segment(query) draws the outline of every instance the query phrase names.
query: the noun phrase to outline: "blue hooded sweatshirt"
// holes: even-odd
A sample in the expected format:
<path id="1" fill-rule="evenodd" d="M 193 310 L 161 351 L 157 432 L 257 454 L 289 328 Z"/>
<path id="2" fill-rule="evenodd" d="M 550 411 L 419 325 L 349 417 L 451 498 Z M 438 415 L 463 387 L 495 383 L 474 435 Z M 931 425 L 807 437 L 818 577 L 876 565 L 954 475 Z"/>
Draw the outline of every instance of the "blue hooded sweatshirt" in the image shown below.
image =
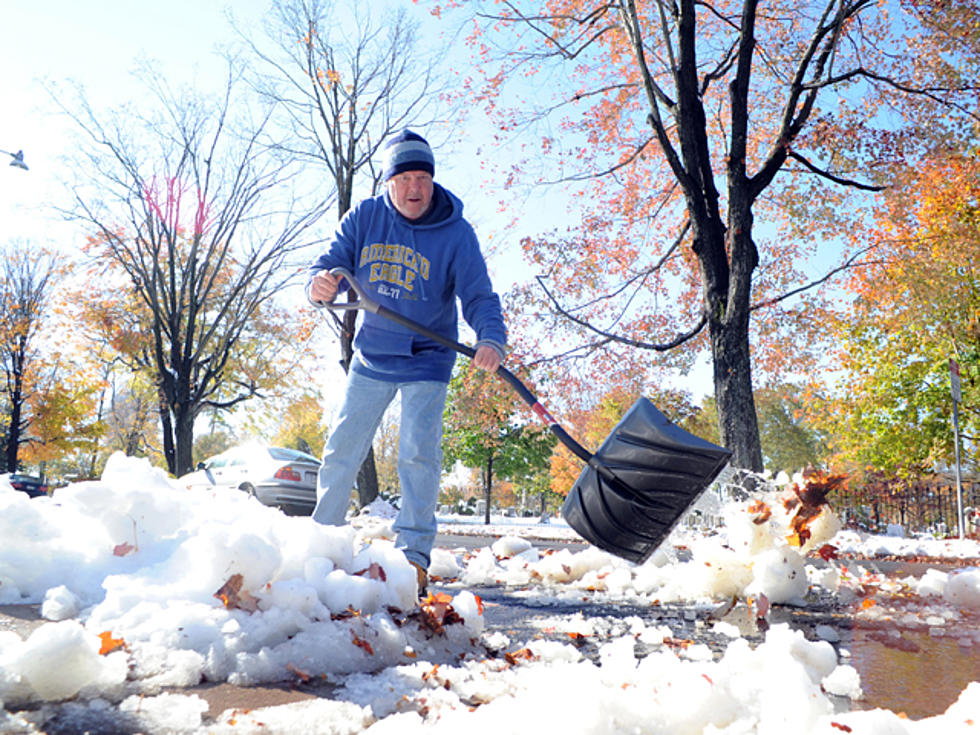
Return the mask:
<path id="1" fill-rule="evenodd" d="M 457 297 L 464 317 L 476 333 L 478 345 L 489 344 L 503 356 L 507 338 L 498 295 L 493 290 L 476 235 L 468 222 L 462 216 L 463 204 L 454 194 L 434 183 L 433 205 L 428 214 L 416 221 L 408 220 L 396 210 L 386 194 L 361 201 L 343 217 L 327 252 L 316 259 L 310 268 L 310 274 L 340 266 L 350 270 L 362 288 L 376 301 L 450 339 L 457 340 Z M 381 316 L 365 311 L 363 322 L 354 340 L 355 355 L 350 368 L 375 379 L 395 382 L 429 380 L 448 382 L 457 353 Z"/>

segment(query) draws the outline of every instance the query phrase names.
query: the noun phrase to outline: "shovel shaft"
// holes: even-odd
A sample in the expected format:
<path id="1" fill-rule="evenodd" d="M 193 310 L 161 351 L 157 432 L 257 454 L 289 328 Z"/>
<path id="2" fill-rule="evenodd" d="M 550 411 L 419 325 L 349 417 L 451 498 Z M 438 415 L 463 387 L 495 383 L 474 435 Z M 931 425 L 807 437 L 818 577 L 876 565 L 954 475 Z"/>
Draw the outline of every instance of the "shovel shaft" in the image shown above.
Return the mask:
<path id="1" fill-rule="evenodd" d="M 407 328 L 461 354 L 473 358 L 476 352 L 474 348 L 439 334 L 411 319 L 380 304 L 369 297 L 353 277 L 347 269 L 338 267 L 330 270 L 333 276 L 342 276 L 359 298 L 353 302 L 326 305 L 329 309 L 339 311 L 358 309 L 369 311 Z M 511 386 L 525 402 L 541 419 L 555 436 L 573 453 L 587 463 L 593 464 L 593 454 L 583 447 L 561 427 L 531 391 L 508 369 L 501 365 L 496 368 L 496 374 Z"/>

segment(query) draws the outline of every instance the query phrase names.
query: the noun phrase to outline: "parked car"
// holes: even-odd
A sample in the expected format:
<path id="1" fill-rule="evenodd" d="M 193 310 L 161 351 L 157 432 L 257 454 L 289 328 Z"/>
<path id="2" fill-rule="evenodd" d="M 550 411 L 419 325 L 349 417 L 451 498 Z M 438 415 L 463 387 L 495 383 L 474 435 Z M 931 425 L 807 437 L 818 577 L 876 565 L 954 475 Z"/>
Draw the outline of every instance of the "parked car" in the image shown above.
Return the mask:
<path id="1" fill-rule="evenodd" d="M 48 486 L 45 480 L 42 478 L 19 473 L 0 475 L 1 477 L 6 479 L 14 489 L 27 493 L 32 498 L 48 495 Z"/>
<path id="2" fill-rule="evenodd" d="M 309 454 L 288 448 L 251 445 L 246 445 L 230 449 L 200 463 L 197 470 L 181 477 L 179 481 L 189 489 L 200 488 L 224 488 L 242 491 L 257 499 L 265 505 L 278 508 L 289 515 L 310 515 L 316 503 L 316 486 L 320 460 Z"/>

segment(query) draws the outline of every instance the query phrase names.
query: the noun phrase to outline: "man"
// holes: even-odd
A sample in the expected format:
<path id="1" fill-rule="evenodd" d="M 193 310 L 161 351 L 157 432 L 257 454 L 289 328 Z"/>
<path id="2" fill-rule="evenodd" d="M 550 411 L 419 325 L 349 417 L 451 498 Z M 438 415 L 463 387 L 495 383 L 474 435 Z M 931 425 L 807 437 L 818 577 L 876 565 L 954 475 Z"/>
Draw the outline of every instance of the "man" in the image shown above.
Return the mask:
<path id="1" fill-rule="evenodd" d="M 327 252 L 314 261 L 306 293 L 317 307 L 332 302 L 345 283 L 328 271 L 342 265 L 376 301 L 448 338 L 457 339 L 457 297 L 464 317 L 478 336 L 473 364 L 484 370 L 495 371 L 505 355 L 506 335 L 499 297 L 494 293 L 474 230 L 462 216 L 463 205 L 457 197 L 433 181 L 435 159 L 427 142 L 419 135 L 407 129 L 385 143 L 383 169 L 387 193 L 361 202 L 343 217 Z M 368 452 L 385 410 L 397 392 L 402 396 L 398 469 L 403 503 L 394 525 L 397 546 L 417 569 L 420 596 L 425 592 L 430 554 L 436 531 L 435 513 L 441 470 L 442 419 L 448 384 L 457 353 L 376 314 L 367 312 L 354 341 L 355 354 L 349 370 L 344 400 L 323 452 L 314 521 L 332 525 L 343 524 L 356 474 Z"/>

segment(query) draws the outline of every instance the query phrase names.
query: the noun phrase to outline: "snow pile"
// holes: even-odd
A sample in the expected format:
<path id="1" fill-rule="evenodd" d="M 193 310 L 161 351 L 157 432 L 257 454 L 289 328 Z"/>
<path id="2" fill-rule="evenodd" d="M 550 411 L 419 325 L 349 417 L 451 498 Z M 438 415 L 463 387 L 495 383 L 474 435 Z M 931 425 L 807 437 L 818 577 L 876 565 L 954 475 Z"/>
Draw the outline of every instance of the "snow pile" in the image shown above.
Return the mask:
<path id="1" fill-rule="evenodd" d="M 502 660 L 426 670 L 424 666 L 402 667 L 388 674 L 399 692 L 408 691 L 409 705 L 402 699 L 372 704 L 384 719 L 368 733 L 428 733 L 477 732 L 538 733 L 544 731 L 576 733 L 699 733 L 731 728 L 725 732 L 768 732 L 790 723 L 812 722 L 833 716 L 833 706 L 820 687 L 838 671 L 835 652 L 828 643 L 810 643 L 784 625 L 771 629 L 764 643 L 753 650 L 743 639 L 732 643 L 720 661 L 697 660 L 668 648 L 637 661 L 634 655 L 634 635 L 643 636 L 643 630 L 611 640 L 601 650 L 601 667 L 583 659 L 573 645 L 533 641 L 522 651 L 520 668 Z M 376 686 L 357 676 L 346 685 L 343 698 L 368 703 Z M 483 706 L 470 713 L 471 702 L 483 702 Z M 430 710 L 423 715 L 417 708 L 423 701 Z"/>
<path id="2" fill-rule="evenodd" d="M 644 629 L 642 621 L 633 621 L 629 628 L 601 645 L 599 667 L 584 658 L 575 645 L 535 640 L 506 657 L 437 665 L 421 661 L 390 668 L 372 675 L 353 674 L 328 699 L 248 711 L 227 710 L 213 724 L 202 725 L 200 698 L 193 696 L 166 695 L 125 699 L 119 709 L 139 716 L 135 721 L 146 733 L 206 733 L 233 735 L 304 733 L 397 734 L 501 733 L 536 735 L 541 732 L 599 735 L 634 733 L 690 735 L 797 732 L 818 735 L 854 732 L 866 735 L 930 735 L 936 733 L 973 733 L 980 711 L 980 682 L 969 685 L 945 714 L 916 721 L 886 710 L 836 712 L 832 696 L 860 696 L 856 671 L 839 663 L 830 643 L 809 641 L 785 625 L 772 626 L 763 643 L 753 649 L 743 638 L 734 640 L 717 662 L 676 640 L 663 639 L 671 644 L 637 661 L 633 651 L 638 641 L 662 638 L 662 631 Z M 99 700 L 70 706 L 74 723 L 94 720 L 106 704 Z"/>
<path id="3" fill-rule="evenodd" d="M 24 493 L 0 491 L 0 603 L 42 602 L 42 614 L 52 622 L 35 630 L 25 642 L 13 632 L 0 632 L 0 700 L 15 703 L 101 694 L 117 697 L 130 691 L 155 692 L 166 686 L 188 686 L 204 680 L 249 683 L 284 680 L 292 676 L 326 676 L 377 670 L 423 655 L 439 661 L 470 651 L 483 626 L 474 595 L 464 591 L 450 602 L 456 618 L 433 635 L 433 624 L 418 611 L 416 573 L 389 540 L 363 537 L 354 528 L 331 528 L 279 513 L 239 493 L 204 494 L 182 490 L 146 462 L 115 455 L 100 482 L 81 483 L 58 490 L 54 497 L 29 500 Z"/>
<path id="4" fill-rule="evenodd" d="M 398 513 L 398 509 L 388 501 L 379 496 L 361 510 L 359 514 L 375 518 L 391 520 L 395 519 Z"/>
<path id="5" fill-rule="evenodd" d="M 437 595 L 417 606 L 415 572 L 392 545 L 390 514 L 383 509 L 356 517 L 348 528 L 329 528 L 267 508 L 240 493 L 186 491 L 140 460 L 112 457 L 101 482 L 75 484 L 46 499 L 0 490 L 0 604 L 36 602 L 47 622 L 26 638 L 0 631 L 0 699 L 9 708 L 33 704 L 34 711 L 0 713 L 0 733 L 40 732 L 48 717 L 107 732 L 106 717 L 121 731 L 184 733 L 537 732 L 544 728 L 599 735 L 627 732 L 650 733 L 853 732 L 871 733 L 967 732 L 980 718 L 980 684 L 971 684 L 946 714 L 914 723 L 888 711 L 835 713 L 840 700 L 862 697 L 860 676 L 833 648 L 838 632 L 824 624 L 813 642 L 783 624 L 774 624 L 754 649 L 733 624 L 716 621 L 713 630 L 725 644 L 714 651 L 666 625 L 632 618 L 610 624 L 578 615 L 551 620 L 546 625 L 568 635 L 568 644 L 554 640 L 511 641 L 503 632 L 485 633 L 481 601 L 469 591 Z M 526 538 L 508 534 L 473 553 L 435 548 L 429 572 L 445 588 L 500 583 L 555 597 L 648 603 L 754 600 L 761 617 L 769 603 L 810 604 L 817 586 L 868 616 L 908 615 L 932 628 L 955 628 L 980 606 L 980 570 L 933 571 L 918 579 L 896 580 L 849 570 L 843 562 L 807 564 L 807 553 L 834 556 L 828 541 L 842 537 L 816 483 L 797 483 L 712 509 L 726 524 L 717 534 L 679 531 L 643 565 L 633 565 L 590 546 L 581 552 L 540 550 Z M 330 699 L 247 712 L 230 711 L 207 723 L 202 699 L 164 690 L 209 681 L 256 682 L 323 680 L 337 684 Z M 920 608 L 897 612 L 884 601 L 915 597 Z M 594 648 L 591 659 L 582 655 L 583 640 Z"/>
<path id="6" fill-rule="evenodd" d="M 740 502 L 730 502 L 724 509 L 725 526 L 721 532 L 711 536 L 692 535 L 680 530 L 642 565 L 635 565 L 592 547 L 578 554 L 567 550 L 541 554 L 525 539 L 513 535 L 505 536 L 467 560 L 461 580 L 464 585 L 497 584 L 520 586 L 531 584 L 564 585 L 573 590 L 587 590 L 608 596 L 642 598 L 660 603 L 764 596 L 771 603 L 803 605 L 810 586 L 805 560 L 805 554 L 826 544 L 839 531 L 839 522 L 819 493 L 809 495 L 801 489 L 802 477 L 799 483 Z M 832 577 L 824 581 L 833 592 L 835 585 Z M 689 559 L 682 562 L 678 550 Z"/>
<path id="7" fill-rule="evenodd" d="M 863 556 L 913 558 L 919 557 L 936 558 L 967 558 L 980 556 L 980 545 L 976 540 L 964 539 L 907 538 L 875 535 L 851 530 L 839 532 L 833 541 L 841 553 L 849 553 Z"/>

